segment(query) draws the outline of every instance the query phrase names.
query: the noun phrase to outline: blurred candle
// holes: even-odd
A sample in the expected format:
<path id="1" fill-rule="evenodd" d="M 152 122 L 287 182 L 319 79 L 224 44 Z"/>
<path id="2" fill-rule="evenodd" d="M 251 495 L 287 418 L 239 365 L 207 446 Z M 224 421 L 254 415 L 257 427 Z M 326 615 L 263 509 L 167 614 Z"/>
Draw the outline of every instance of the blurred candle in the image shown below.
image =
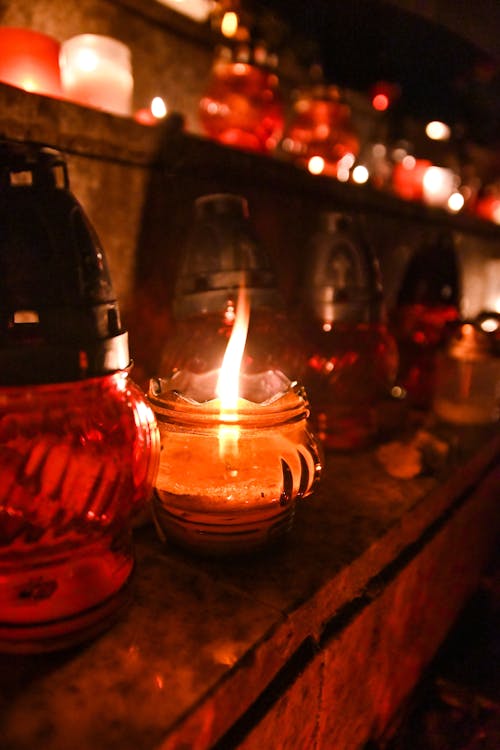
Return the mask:
<path id="1" fill-rule="evenodd" d="M 399 162 L 394 165 L 393 174 L 393 191 L 400 197 L 406 200 L 421 200 L 423 196 L 423 182 L 425 173 L 432 165 L 430 161 L 422 159 L 416 159 L 408 154 Z"/>
<path id="2" fill-rule="evenodd" d="M 59 65 L 59 42 L 49 36 L 30 29 L 7 27 L 0 27 L 0 80 L 5 83 L 36 93 L 57 97 L 61 96 L 61 87 Z"/>
<path id="3" fill-rule="evenodd" d="M 423 179 L 423 200 L 428 206 L 447 207 L 449 199 L 456 187 L 456 177 L 452 170 L 436 166 L 431 166 L 425 172 Z"/>
<path id="4" fill-rule="evenodd" d="M 61 46 L 60 63 L 63 92 L 69 99 L 83 105 L 98 108 L 118 115 L 129 116 L 131 112 L 133 85 L 130 50 L 125 44 L 111 37 L 91 34 L 82 34 L 66 40 Z"/>

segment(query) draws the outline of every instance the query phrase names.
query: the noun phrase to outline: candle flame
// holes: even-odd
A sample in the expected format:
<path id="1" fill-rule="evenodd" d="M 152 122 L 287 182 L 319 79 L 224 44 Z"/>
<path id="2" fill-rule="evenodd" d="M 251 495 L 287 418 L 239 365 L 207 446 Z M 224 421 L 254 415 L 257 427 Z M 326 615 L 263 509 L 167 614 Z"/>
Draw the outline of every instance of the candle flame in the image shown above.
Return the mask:
<path id="1" fill-rule="evenodd" d="M 245 347 L 248 329 L 250 310 L 249 300 L 245 289 L 241 287 L 239 293 L 234 322 L 230 338 L 226 348 L 216 388 L 216 393 L 220 400 L 221 406 L 221 413 L 228 419 L 236 420 L 239 394 L 239 380 L 241 364 Z"/>
<path id="2" fill-rule="evenodd" d="M 216 388 L 216 393 L 220 400 L 220 415 L 225 421 L 236 422 L 239 394 L 239 381 L 241 364 L 247 337 L 250 309 L 248 297 L 244 288 L 240 287 L 232 331 L 224 356 Z M 219 447 L 219 455 L 225 462 L 231 476 L 237 475 L 237 471 L 234 467 L 233 462 L 238 454 L 238 444 L 240 428 L 237 424 L 221 424 L 218 431 Z"/>

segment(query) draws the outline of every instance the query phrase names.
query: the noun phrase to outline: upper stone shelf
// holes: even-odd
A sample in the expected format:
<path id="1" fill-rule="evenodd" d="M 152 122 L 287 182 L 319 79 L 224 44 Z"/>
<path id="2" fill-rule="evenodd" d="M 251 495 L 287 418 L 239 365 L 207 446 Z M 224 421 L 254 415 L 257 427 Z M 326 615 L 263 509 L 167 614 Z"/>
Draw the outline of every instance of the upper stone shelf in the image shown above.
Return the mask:
<path id="1" fill-rule="evenodd" d="M 149 169 L 166 167 L 171 172 L 193 172 L 193 178 L 222 175 L 226 181 L 229 176 L 242 183 L 263 183 L 279 192 L 307 195 L 320 203 L 335 203 L 339 208 L 380 213 L 493 238 L 500 236 L 500 227 L 469 215 L 451 215 L 443 210 L 401 200 L 395 196 L 368 186 L 341 183 L 330 177 L 314 176 L 279 157 L 265 156 L 224 146 L 200 136 L 188 133 L 184 130 L 182 117 L 174 114 L 154 127 L 143 126 L 132 119 L 120 117 L 65 101 L 26 92 L 0 82 L 0 136 L 9 139 L 42 143 L 66 153 L 105 161 L 120 162 Z"/>

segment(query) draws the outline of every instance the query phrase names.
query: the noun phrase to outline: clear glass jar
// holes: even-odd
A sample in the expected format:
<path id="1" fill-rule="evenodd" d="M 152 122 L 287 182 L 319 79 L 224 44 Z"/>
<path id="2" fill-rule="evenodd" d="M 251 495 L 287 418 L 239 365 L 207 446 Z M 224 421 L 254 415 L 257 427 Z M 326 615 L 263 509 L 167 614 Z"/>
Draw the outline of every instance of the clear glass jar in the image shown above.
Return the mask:
<path id="1" fill-rule="evenodd" d="M 304 391 L 277 371 L 244 377 L 239 381 L 245 384 L 235 420 L 221 416 L 219 400 L 206 395 L 214 392 L 216 372 L 197 377 L 191 373 L 178 373 L 168 380 L 156 379 L 151 381 L 149 400 L 158 420 L 162 450 L 153 506 L 153 514 L 161 539 L 170 539 L 187 548 L 212 555 L 239 553 L 258 547 L 284 534 L 292 525 L 296 500 L 310 494 L 319 478 L 322 464 L 318 445 L 308 423 L 309 407 Z"/>
<path id="2" fill-rule="evenodd" d="M 31 92 L 59 98 L 62 93 L 60 76 L 59 61 L 60 44 L 57 40 L 41 32 L 26 28 L 19 28 L 2 26 L 0 30 L 0 81 Z"/>
<path id="3" fill-rule="evenodd" d="M 129 379 L 125 371 L 100 377 L 65 383 L 0 387 L 0 650 L 17 652 L 44 651 L 67 646 L 91 636 L 106 626 L 126 601 L 126 584 L 132 571 L 131 520 L 144 506 L 150 494 L 158 463 L 159 440 L 154 416 L 138 387 Z"/>
<path id="4" fill-rule="evenodd" d="M 430 409 L 433 401 L 436 375 L 436 359 L 439 351 L 445 347 L 453 329 L 460 317 L 460 275 L 452 233 L 439 231 L 426 236 L 408 263 L 401 283 L 396 306 L 391 315 L 391 328 L 398 344 L 400 363 L 398 379 L 406 391 L 408 403 L 416 409 Z"/>
<path id="5" fill-rule="evenodd" d="M 445 351 L 439 353 L 437 360 L 437 371 L 434 404 L 434 411 L 438 417 L 446 422 L 471 425 L 491 423 L 500 420 L 500 357 L 494 355 L 494 340 L 471 323 L 464 323 L 456 332 Z"/>
<path id="6" fill-rule="evenodd" d="M 375 438 L 379 430 L 380 413 L 385 403 L 389 402 L 391 390 L 395 382 L 398 363 L 398 353 L 395 341 L 383 323 L 344 322 L 339 320 L 323 327 L 319 321 L 311 321 L 306 330 L 310 347 L 306 385 L 311 401 L 315 429 L 326 449 L 344 451 L 364 448 Z"/>

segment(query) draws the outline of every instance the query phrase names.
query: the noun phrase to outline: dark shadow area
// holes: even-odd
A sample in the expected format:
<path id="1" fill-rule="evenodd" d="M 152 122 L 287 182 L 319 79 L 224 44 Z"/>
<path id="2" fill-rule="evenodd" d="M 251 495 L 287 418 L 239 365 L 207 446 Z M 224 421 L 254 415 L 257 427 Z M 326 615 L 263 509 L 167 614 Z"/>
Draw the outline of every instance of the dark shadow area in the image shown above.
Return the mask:
<path id="1" fill-rule="evenodd" d="M 500 558 L 483 577 L 481 585 L 466 607 L 413 696 L 401 724 L 392 739 L 382 746 L 386 750 L 477 750 L 497 750 L 500 745 Z"/>

